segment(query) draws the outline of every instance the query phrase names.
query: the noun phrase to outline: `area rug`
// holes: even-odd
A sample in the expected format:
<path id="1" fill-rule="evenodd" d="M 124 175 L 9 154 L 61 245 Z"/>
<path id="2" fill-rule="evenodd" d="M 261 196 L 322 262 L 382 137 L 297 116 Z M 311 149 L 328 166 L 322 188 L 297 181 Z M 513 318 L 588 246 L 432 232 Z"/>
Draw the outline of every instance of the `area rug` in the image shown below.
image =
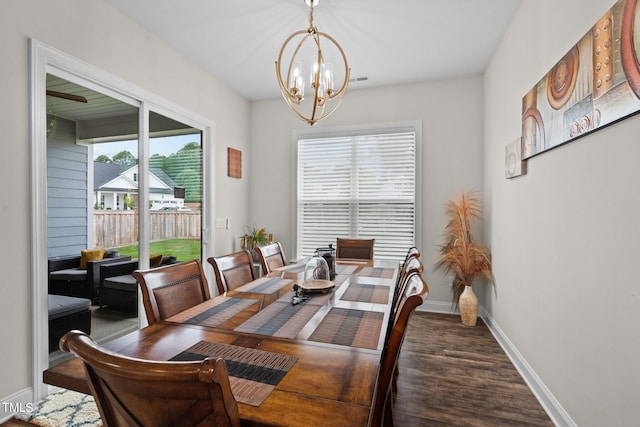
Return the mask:
<path id="1" fill-rule="evenodd" d="M 92 396 L 68 390 L 63 390 L 51 394 L 44 399 L 38 406 L 27 421 L 33 424 L 46 427 L 97 427 L 102 425 L 98 409 Z"/>

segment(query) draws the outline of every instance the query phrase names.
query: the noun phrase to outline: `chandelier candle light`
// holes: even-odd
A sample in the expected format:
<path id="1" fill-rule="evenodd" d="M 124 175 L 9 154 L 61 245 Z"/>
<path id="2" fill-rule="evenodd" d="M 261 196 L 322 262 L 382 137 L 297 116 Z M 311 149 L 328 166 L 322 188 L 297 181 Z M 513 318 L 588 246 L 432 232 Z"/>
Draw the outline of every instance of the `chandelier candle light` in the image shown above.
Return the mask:
<path id="1" fill-rule="evenodd" d="M 340 104 L 348 86 L 350 71 L 344 52 L 336 40 L 327 34 L 319 31 L 313 23 L 314 6 L 318 4 L 320 0 L 304 0 L 310 8 L 308 29 L 294 32 L 287 38 L 282 47 L 275 65 L 279 86 L 286 102 L 297 117 L 311 125 L 330 115 Z M 326 62 L 329 51 L 322 52 L 321 42 L 326 43 L 325 47 L 333 46 L 332 51 L 335 55 L 335 59 L 341 59 L 344 64 L 344 79 L 338 91 L 334 89 L 335 79 L 334 71 L 331 64 Z M 313 100 L 304 105 L 306 76 L 309 78 L 308 82 L 309 94 L 313 96 Z M 283 56 L 289 60 L 285 78 L 282 73 Z M 301 58 L 307 55 L 310 59 L 307 70 L 303 67 Z"/>

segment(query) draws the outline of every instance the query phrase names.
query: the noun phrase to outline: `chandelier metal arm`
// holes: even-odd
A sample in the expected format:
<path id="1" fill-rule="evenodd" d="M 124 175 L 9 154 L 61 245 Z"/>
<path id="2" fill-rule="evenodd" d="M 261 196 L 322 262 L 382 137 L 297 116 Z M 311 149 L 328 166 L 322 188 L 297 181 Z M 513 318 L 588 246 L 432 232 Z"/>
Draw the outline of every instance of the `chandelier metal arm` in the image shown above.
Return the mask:
<path id="1" fill-rule="evenodd" d="M 306 2 L 310 5 L 309 26 L 306 30 L 296 31 L 287 38 L 281 48 L 276 63 L 276 72 L 279 86 L 286 103 L 298 118 L 312 125 L 333 113 L 341 103 L 347 90 L 350 76 L 350 69 L 343 49 L 335 39 L 327 34 L 319 31 L 313 24 L 314 5 L 318 0 L 311 0 Z M 312 69 L 310 83 L 313 96 L 311 111 L 308 117 L 299 111 L 299 107 L 304 99 L 304 80 L 302 69 L 296 65 L 296 59 L 308 37 L 312 37 L 316 46 L 314 62 L 311 63 Z M 325 58 L 321 48 L 321 41 L 323 37 L 330 41 L 338 51 L 344 64 L 344 80 L 338 90 L 333 89 L 334 76 L 331 68 L 325 68 Z M 287 47 L 292 39 L 304 35 L 294 48 L 287 70 L 286 84 L 282 77 L 282 58 Z M 329 101 L 335 101 L 330 108 Z"/>

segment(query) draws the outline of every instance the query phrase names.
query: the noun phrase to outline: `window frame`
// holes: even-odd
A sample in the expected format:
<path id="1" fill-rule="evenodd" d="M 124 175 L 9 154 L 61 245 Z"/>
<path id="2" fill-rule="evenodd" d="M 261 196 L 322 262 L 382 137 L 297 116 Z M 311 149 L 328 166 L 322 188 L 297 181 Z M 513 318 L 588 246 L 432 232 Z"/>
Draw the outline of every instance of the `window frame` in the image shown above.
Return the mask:
<path id="1" fill-rule="evenodd" d="M 291 212 L 292 216 L 291 229 L 291 246 L 295 252 L 294 259 L 302 258 L 303 254 L 299 254 L 297 246 L 298 234 L 297 226 L 298 220 L 298 141 L 308 139 L 346 137 L 352 137 L 390 133 L 415 132 L 415 245 L 421 248 L 422 240 L 422 194 L 423 190 L 422 175 L 422 120 L 411 120 L 376 124 L 368 124 L 311 129 L 295 129 L 292 133 L 292 176 L 291 180 L 292 188 Z"/>

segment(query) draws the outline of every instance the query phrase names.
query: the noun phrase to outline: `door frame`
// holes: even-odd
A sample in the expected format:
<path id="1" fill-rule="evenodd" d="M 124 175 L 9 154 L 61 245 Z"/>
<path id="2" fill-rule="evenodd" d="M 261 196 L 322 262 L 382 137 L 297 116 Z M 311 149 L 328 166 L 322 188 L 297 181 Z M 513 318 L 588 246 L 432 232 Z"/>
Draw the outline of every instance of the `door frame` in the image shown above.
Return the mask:
<path id="1" fill-rule="evenodd" d="M 30 276 L 32 295 L 32 371 L 33 401 L 39 401 L 48 394 L 49 388 L 42 380 L 42 372 L 48 368 L 48 346 L 47 207 L 47 156 L 46 119 L 46 74 L 52 74 L 119 100 L 139 108 L 139 147 L 143 147 L 139 157 L 148 152 L 149 131 L 148 126 L 149 111 L 153 111 L 202 131 L 203 164 L 202 173 L 203 186 L 202 199 L 202 257 L 206 258 L 211 250 L 210 244 L 213 240 L 214 201 L 213 194 L 215 186 L 214 177 L 215 123 L 140 87 L 34 39 L 29 39 L 30 55 L 30 166 L 30 189 L 31 221 L 30 250 L 31 255 Z M 143 252 L 148 250 L 148 232 L 143 226 L 140 230 L 140 260 L 149 260 Z M 139 164 L 139 175 L 144 178 L 148 173 L 148 158 Z M 143 202 L 140 215 L 148 215 L 148 206 Z M 140 194 L 145 200 L 149 195 Z"/>

